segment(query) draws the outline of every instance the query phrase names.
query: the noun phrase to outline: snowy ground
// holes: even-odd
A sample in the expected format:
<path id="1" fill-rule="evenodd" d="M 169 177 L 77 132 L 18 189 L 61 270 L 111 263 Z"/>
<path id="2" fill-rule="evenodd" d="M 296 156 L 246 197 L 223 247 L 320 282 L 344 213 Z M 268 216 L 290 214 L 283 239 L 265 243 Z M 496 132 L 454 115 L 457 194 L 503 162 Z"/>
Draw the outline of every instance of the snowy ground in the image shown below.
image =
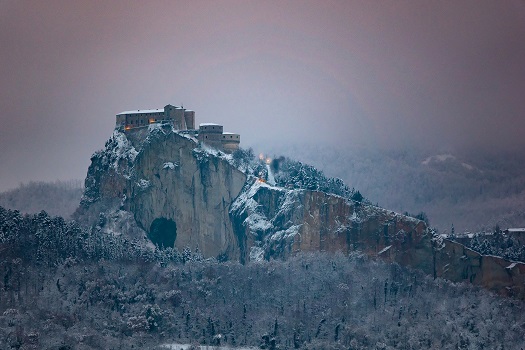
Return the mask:
<path id="1" fill-rule="evenodd" d="M 199 346 L 200 350 L 254 350 L 258 348 L 252 347 L 238 347 L 216 346 L 210 346 L 207 345 L 203 346 Z M 166 344 L 159 346 L 159 349 L 178 350 L 186 350 L 190 349 L 191 345 L 192 344 L 182 344 L 175 343 L 171 344 Z"/>
<path id="2" fill-rule="evenodd" d="M 273 173 L 269 164 L 266 164 L 268 175 L 268 177 L 267 181 L 270 185 L 275 186 L 276 184 L 276 182 Z"/>

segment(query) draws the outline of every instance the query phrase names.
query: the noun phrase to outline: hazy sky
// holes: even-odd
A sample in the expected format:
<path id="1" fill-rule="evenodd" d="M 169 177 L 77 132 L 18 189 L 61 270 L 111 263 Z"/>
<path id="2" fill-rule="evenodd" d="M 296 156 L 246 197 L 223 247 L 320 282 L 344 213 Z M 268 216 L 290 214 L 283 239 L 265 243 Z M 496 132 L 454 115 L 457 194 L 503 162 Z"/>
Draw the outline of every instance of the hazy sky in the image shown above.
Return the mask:
<path id="1" fill-rule="evenodd" d="M 522 149 L 525 145 L 525 6 L 524 0 L 488 1 L 282 1 L 40 1 L 0 0 L 0 191 L 27 181 L 84 178 L 93 152 L 103 147 L 114 126 L 116 114 L 124 110 L 160 108 L 169 103 L 195 110 L 197 121 L 222 123 L 226 130 L 241 133 L 241 144 L 245 146 L 288 143 L 335 144 L 351 148 L 355 143 L 392 147 L 410 147 L 444 149 Z"/>

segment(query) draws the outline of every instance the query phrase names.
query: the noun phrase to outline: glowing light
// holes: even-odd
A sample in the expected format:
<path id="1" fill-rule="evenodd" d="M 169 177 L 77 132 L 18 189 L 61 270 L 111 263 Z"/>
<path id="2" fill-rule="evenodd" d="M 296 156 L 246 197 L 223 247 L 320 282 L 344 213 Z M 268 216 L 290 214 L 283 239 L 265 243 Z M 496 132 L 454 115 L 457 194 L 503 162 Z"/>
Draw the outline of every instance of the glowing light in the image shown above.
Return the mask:
<path id="1" fill-rule="evenodd" d="M 266 164 L 270 164 L 272 160 L 271 158 L 266 158 Z"/>
<path id="2" fill-rule="evenodd" d="M 264 160 L 264 155 L 265 154 L 261 153 L 259 154 L 259 158 L 261 161 Z"/>

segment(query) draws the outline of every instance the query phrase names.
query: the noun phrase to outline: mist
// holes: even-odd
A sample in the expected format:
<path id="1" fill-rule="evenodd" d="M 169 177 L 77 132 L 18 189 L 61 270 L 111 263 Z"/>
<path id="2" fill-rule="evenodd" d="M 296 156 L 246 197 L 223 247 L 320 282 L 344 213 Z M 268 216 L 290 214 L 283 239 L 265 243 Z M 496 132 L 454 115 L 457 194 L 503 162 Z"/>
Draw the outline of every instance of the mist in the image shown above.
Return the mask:
<path id="1" fill-rule="evenodd" d="M 525 141 L 521 134 L 525 128 L 525 3 L 517 0 L 503 2 L 481 1 L 442 2 L 298 1 L 278 2 L 220 1 L 172 2 L 10 1 L 0 2 L 0 123 L 0 191 L 33 180 L 81 179 L 85 177 L 91 154 L 102 147 L 113 130 L 116 114 L 124 110 L 161 108 L 168 103 L 195 110 L 197 122 L 216 122 L 224 125 L 225 130 L 241 133 L 241 147 L 284 147 L 291 144 L 330 145 L 349 150 L 356 146 L 384 149 L 450 150 L 485 152 L 511 152 L 523 149 Z"/>

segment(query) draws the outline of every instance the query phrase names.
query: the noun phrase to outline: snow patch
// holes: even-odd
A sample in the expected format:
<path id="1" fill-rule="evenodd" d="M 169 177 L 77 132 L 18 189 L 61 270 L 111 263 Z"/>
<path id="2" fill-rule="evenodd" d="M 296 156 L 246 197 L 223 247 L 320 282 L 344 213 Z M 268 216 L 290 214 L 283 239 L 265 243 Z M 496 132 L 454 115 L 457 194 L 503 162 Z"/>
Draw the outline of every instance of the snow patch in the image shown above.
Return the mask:
<path id="1" fill-rule="evenodd" d="M 252 246 L 250 250 L 249 257 L 250 261 L 253 262 L 260 262 L 264 260 L 264 249 L 260 247 L 254 246 Z"/>
<path id="2" fill-rule="evenodd" d="M 167 162 L 163 164 L 163 169 L 170 169 L 172 170 L 179 166 L 179 163 L 178 162 L 172 163 L 174 162 Z"/>
<path id="3" fill-rule="evenodd" d="M 199 126 L 221 126 L 220 124 L 212 123 L 200 123 Z"/>
<path id="4" fill-rule="evenodd" d="M 252 231 L 264 231 L 269 230 L 272 226 L 271 222 L 266 218 L 262 212 L 261 207 L 253 198 L 261 186 L 262 183 L 256 180 L 254 182 L 246 192 L 246 190 L 241 193 L 234 202 L 231 207 L 231 211 L 240 211 L 240 213 L 247 213 L 248 215 L 243 224 L 248 226 Z"/>
<path id="5" fill-rule="evenodd" d="M 440 154 L 442 155 L 431 156 L 422 161 L 423 166 L 424 165 L 427 165 L 431 163 L 432 162 L 443 162 L 450 159 L 451 160 L 457 159 L 456 158 L 456 157 L 450 154 Z"/>
<path id="6" fill-rule="evenodd" d="M 159 131 L 164 132 L 162 128 L 163 123 L 153 123 L 148 125 L 148 130 L 150 133 L 154 131 Z"/>
<path id="7" fill-rule="evenodd" d="M 149 109 L 147 110 L 137 110 L 125 111 L 118 114 L 116 115 L 134 114 L 144 114 L 164 112 L 164 109 Z"/>
<path id="8" fill-rule="evenodd" d="M 467 163 L 463 162 L 460 164 L 465 168 L 469 170 L 474 170 L 474 166 L 471 165 Z"/>
<path id="9" fill-rule="evenodd" d="M 244 222 L 247 225 L 254 231 L 266 231 L 272 228 L 272 224 L 265 216 L 258 213 L 254 212 L 247 217 Z M 251 198 L 248 203 L 247 201 L 248 206 L 252 206 L 256 210 L 259 205 Z"/>
<path id="10" fill-rule="evenodd" d="M 267 172 L 268 176 L 267 181 L 269 185 L 275 186 L 276 184 L 275 178 L 272 170 L 269 164 L 266 164 Z"/>
<path id="11" fill-rule="evenodd" d="M 240 347 L 220 346 L 216 346 L 202 345 L 198 347 L 201 350 L 255 350 L 260 348 L 252 347 Z M 171 344 L 164 344 L 159 346 L 160 348 L 170 350 L 186 350 L 190 349 L 192 345 L 188 344 L 173 343 Z"/>
<path id="12" fill-rule="evenodd" d="M 388 251 L 393 246 L 391 245 L 388 246 L 384 248 L 376 254 L 380 255 Z"/>
<path id="13" fill-rule="evenodd" d="M 123 159 L 133 162 L 137 156 L 138 152 L 127 138 L 124 133 L 118 131 L 114 131 L 110 141 L 109 153 L 110 167 L 118 172 L 119 165 L 119 161 Z M 113 147 L 111 147 L 111 143 L 114 143 Z"/>
<path id="14" fill-rule="evenodd" d="M 513 263 L 506 267 L 506 269 L 509 269 L 510 270 L 514 268 L 517 264 L 518 263 L 513 262 L 515 263 Z"/>
<path id="15" fill-rule="evenodd" d="M 510 228 L 505 231 L 508 231 L 510 233 L 525 233 L 525 228 Z"/>
<path id="16" fill-rule="evenodd" d="M 140 179 L 137 183 L 137 185 L 140 189 L 144 190 L 151 186 L 151 184 L 149 180 L 144 179 Z"/>
<path id="17" fill-rule="evenodd" d="M 276 232 L 271 236 L 270 240 L 275 241 L 285 240 L 289 238 L 293 237 L 298 234 L 299 234 L 300 226 L 301 228 L 302 224 L 298 225 L 293 225 L 285 230 L 283 230 Z"/>

